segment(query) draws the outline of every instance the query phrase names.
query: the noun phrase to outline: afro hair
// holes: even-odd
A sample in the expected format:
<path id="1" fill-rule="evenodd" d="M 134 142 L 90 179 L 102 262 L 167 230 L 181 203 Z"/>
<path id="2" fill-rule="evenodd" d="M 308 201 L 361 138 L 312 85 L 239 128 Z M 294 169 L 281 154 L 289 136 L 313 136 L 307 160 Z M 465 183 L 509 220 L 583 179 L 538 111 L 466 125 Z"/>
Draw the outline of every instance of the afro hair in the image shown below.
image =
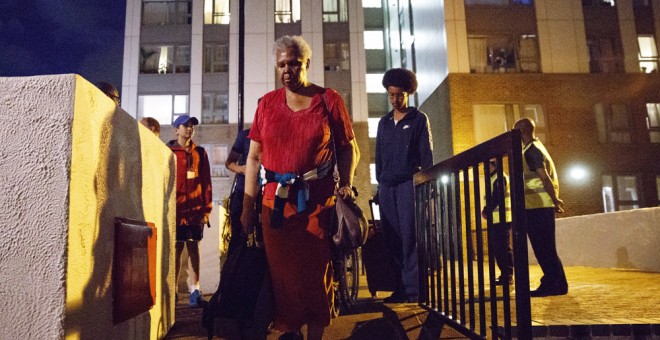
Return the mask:
<path id="1" fill-rule="evenodd" d="M 416 92 L 418 85 L 415 73 L 407 69 L 401 68 L 394 68 L 389 70 L 385 73 L 383 77 L 382 84 L 387 90 L 389 86 L 399 87 L 409 94 L 412 94 Z"/>

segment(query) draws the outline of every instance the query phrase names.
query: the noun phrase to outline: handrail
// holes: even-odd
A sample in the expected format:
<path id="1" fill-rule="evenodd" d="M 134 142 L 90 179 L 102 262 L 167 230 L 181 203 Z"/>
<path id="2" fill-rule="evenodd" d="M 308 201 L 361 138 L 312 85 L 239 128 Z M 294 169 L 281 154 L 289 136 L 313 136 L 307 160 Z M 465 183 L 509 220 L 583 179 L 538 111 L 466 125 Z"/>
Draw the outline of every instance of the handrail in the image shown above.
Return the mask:
<path id="1" fill-rule="evenodd" d="M 512 130 L 421 171 L 414 176 L 419 265 L 420 295 L 420 305 L 439 316 L 447 323 L 468 337 L 476 339 L 489 338 L 512 338 L 512 334 L 519 338 L 531 338 L 531 308 L 529 290 L 529 274 L 527 256 L 527 241 L 522 170 L 522 149 L 520 131 Z M 488 162 L 492 157 L 498 160 L 498 179 L 502 180 L 503 168 L 507 168 L 510 181 L 515 282 L 515 304 L 511 306 L 511 288 L 505 284 L 499 290 L 495 284 L 495 268 L 493 254 L 483 249 L 494 242 L 492 235 L 492 219 L 489 215 L 484 227 L 481 218 L 481 196 L 482 186 L 486 196 L 491 196 L 490 177 Z M 504 205 L 499 208 L 500 217 L 505 215 Z M 472 240 L 473 230 L 476 236 Z M 487 238 L 483 239 L 484 232 Z"/>

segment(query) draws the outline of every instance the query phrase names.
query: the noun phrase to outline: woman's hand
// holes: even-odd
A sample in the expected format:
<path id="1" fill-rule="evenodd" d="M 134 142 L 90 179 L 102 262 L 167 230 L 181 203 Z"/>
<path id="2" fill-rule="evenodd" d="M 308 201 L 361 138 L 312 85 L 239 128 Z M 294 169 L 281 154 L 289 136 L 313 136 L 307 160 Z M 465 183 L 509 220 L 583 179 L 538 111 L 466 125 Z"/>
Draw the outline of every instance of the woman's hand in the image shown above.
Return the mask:
<path id="1" fill-rule="evenodd" d="M 345 200 L 355 200 L 354 192 L 350 186 L 344 186 L 342 187 L 341 187 L 336 190 L 336 194 L 340 196 Z"/>
<path id="2" fill-rule="evenodd" d="M 243 233 L 244 235 L 248 235 L 254 232 L 257 221 L 256 216 L 254 209 L 247 209 L 244 205 L 243 211 L 241 217 L 241 222 L 243 229 Z"/>

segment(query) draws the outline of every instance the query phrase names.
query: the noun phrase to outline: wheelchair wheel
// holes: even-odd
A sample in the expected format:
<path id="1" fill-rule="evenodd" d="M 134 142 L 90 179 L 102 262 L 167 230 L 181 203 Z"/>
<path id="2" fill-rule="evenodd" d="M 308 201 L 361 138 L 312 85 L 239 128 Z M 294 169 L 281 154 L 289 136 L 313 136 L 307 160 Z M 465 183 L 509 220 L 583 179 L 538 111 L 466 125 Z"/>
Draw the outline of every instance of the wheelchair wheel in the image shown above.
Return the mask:
<path id="1" fill-rule="evenodd" d="M 358 250 L 354 250 L 343 254 L 336 254 L 333 260 L 333 264 L 335 281 L 334 291 L 335 295 L 335 303 L 332 312 L 335 317 L 348 311 L 357 301 L 359 286 L 359 271 Z"/>
<path id="2" fill-rule="evenodd" d="M 358 298 L 359 284 L 359 255 L 358 248 L 346 254 L 344 259 L 345 267 L 345 285 L 346 289 L 345 302 L 343 302 L 347 305 L 352 306 L 356 303 Z"/>

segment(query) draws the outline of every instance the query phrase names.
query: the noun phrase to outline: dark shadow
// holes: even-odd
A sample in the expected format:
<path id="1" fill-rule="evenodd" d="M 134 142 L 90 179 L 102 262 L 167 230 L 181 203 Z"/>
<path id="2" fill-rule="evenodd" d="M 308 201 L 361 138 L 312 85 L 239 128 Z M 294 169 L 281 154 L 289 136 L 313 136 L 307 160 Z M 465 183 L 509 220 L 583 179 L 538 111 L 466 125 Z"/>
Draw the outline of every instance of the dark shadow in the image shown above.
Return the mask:
<path id="1" fill-rule="evenodd" d="M 623 247 L 619 247 L 616 252 L 617 260 L 617 268 L 631 269 L 635 269 L 637 268 L 634 263 L 631 262 L 627 251 L 627 248 Z"/>
<path id="2" fill-rule="evenodd" d="M 141 148 L 137 122 L 128 115 L 117 110 L 113 114 L 109 115 L 102 124 L 99 142 L 100 152 L 94 180 L 94 187 L 97 201 L 88 204 L 96 204 L 97 221 L 96 240 L 89 251 L 93 260 L 93 268 L 78 308 L 67 310 L 66 329 L 70 332 L 77 332 L 80 339 L 94 339 L 103 334 L 109 335 L 113 332 L 107 329 L 108 324 L 96 322 L 99 318 L 112 320 L 113 304 L 111 280 L 114 238 L 114 217 L 122 217 L 144 221 L 142 197 L 142 171 Z M 135 338 L 146 339 L 150 338 L 150 327 L 130 327 L 130 333 Z M 147 325 L 151 323 L 149 313 L 143 313 L 133 320 Z M 113 326 L 117 332 L 129 333 L 129 326 L 124 322 Z M 161 226 L 158 226 L 158 238 L 168 234 Z M 87 148 L 91 152 L 95 146 L 90 144 Z M 79 259 L 67 259 L 72 262 Z M 86 240 L 82 240 L 83 248 Z M 95 209 L 90 209 L 91 214 Z"/>
<path id="3" fill-rule="evenodd" d="M 406 332 L 401 324 L 397 314 L 391 309 L 378 300 L 370 300 L 360 300 L 348 311 L 344 315 L 350 315 L 372 313 L 382 313 L 382 317 L 357 323 L 351 333 L 351 335 L 348 339 L 360 340 L 383 339 L 408 339 Z"/>

